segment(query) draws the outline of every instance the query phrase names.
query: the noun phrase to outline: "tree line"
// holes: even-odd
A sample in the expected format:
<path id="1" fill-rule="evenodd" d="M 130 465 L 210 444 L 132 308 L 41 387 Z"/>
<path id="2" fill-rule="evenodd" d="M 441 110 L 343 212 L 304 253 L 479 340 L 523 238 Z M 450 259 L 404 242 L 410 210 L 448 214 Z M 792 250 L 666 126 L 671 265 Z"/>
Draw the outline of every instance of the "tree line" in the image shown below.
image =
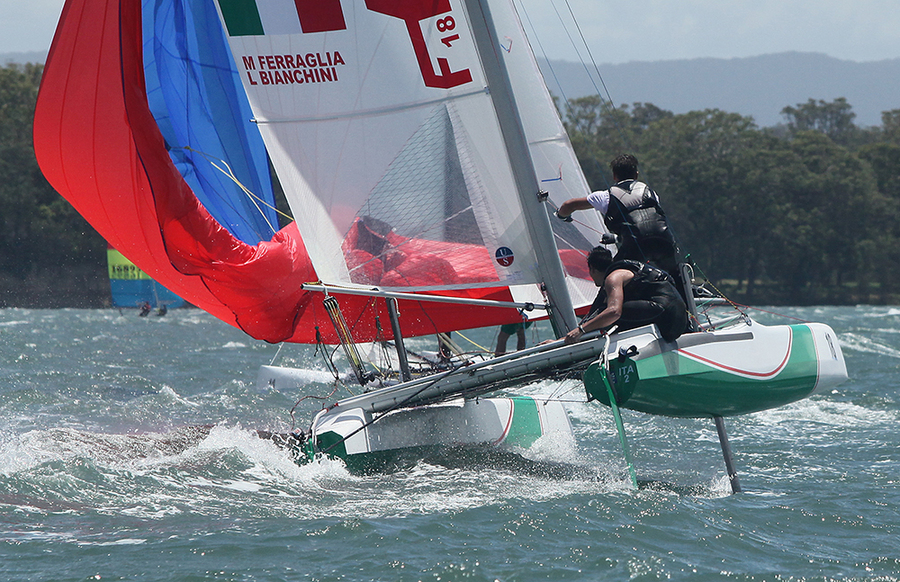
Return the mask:
<path id="1" fill-rule="evenodd" d="M 613 107 L 596 96 L 571 99 L 560 107 L 570 137 L 592 189 L 606 189 L 610 184 L 608 161 L 621 152 L 635 153 L 641 163 L 641 177 L 659 194 L 684 252 L 702 275 L 736 301 L 770 304 L 900 303 L 900 272 L 894 268 L 900 255 L 900 109 L 883 112 L 881 127 L 856 127 L 851 105 L 841 98 L 829 102 L 812 100 L 783 108 L 784 124 L 760 129 L 752 118 L 715 109 L 676 114 L 645 102 Z M 104 241 L 44 179 L 35 160 L 32 139 L 32 120 L 43 65 L 9 65 L 0 70 L 0 306 L 101 306 L 109 299 Z"/>
<path id="2" fill-rule="evenodd" d="M 37 94 L 43 69 L 41 64 L 10 64 L 0 68 L 0 306 L 44 307 L 102 305 L 110 301 L 105 257 L 106 243 L 74 209 L 49 184 L 41 173 L 35 158 L 32 137 L 32 126 Z"/>
<path id="3" fill-rule="evenodd" d="M 634 153 L 641 161 L 641 177 L 658 193 L 684 253 L 711 282 L 735 300 L 772 304 L 824 304 L 897 303 L 900 298 L 900 272 L 896 268 L 900 252 L 900 109 L 883 112 L 881 127 L 856 127 L 851 105 L 842 97 L 829 102 L 814 99 L 782 109 L 785 122 L 775 127 L 759 128 L 752 118 L 715 109 L 676 114 L 643 102 L 614 109 L 595 96 L 569 100 L 563 108 L 565 124 L 592 189 L 607 189 L 611 180 L 607 162 L 620 152 Z"/>

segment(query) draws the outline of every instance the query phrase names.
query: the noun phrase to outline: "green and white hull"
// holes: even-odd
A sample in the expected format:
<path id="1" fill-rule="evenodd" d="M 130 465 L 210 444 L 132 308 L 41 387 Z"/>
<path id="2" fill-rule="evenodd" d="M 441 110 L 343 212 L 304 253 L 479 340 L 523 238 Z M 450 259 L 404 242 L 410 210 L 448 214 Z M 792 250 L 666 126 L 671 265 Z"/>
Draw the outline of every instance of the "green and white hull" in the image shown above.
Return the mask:
<path id="1" fill-rule="evenodd" d="M 542 437 L 574 439 L 570 423 L 562 403 L 522 396 L 509 398 L 482 396 L 498 389 L 519 386 L 537 378 L 539 373 L 584 371 L 583 378 L 588 397 L 609 405 L 608 393 L 602 379 L 601 355 L 607 349 L 611 381 L 620 407 L 657 415 L 677 417 L 721 417 L 745 414 L 785 405 L 837 385 L 847 379 L 846 365 L 834 331 L 825 324 L 766 326 L 748 320 L 735 323 L 726 329 L 685 334 L 675 342 L 663 341 L 654 325 L 611 335 L 610 339 L 601 336 L 567 346 L 560 341 L 348 398 L 318 412 L 299 446 L 308 459 L 320 453 L 344 459 L 352 469 L 382 466 L 401 456 L 419 453 L 437 448 L 464 445 L 489 445 L 526 448 Z M 259 382 L 273 386 L 285 383 L 291 376 L 288 368 L 263 367 Z"/>
<path id="2" fill-rule="evenodd" d="M 323 411 L 314 420 L 312 433 L 305 452 L 311 456 L 320 453 L 344 459 L 351 469 L 358 470 L 383 467 L 392 463 L 403 456 L 437 450 L 445 447 L 485 445 L 528 448 L 540 437 L 551 434 L 553 438 L 572 438 L 572 431 L 567 414 L 560 403 L 539 401 L 530 397 L 484 398 L 460 399 L 446 403 L 399 409 L 383 416 L 373 423 L 373 414 L 360 408 Z"/>
<path id="3" fill-rule="evenodd" d="M 829 326 L 816 323 L 793 325 L 766 326 L 747 320 L 724 330 L 686 334 L 674 342 L 664 342 L 653 325 L 611 336 L 609 365 L 619 407 L 652 414 L 676 417 L 722 417 L 751 413 L 788 404 L 837 385 L 847 379 L 847 370 L 836 335 Z M 602 380 L 600 363 L 593 363 L 583 375 L 588 396 L 609 405 L 609 397 Z M 617 357 L 621 353 L 633 347 L 638 354 L 625 358 Z"/>
<path id="4" fill-rule="evenodd" d="M 492 445 L 501 447 L 528 448 L 540 437 L 573 439 L 572 428 L 563 405 L 555 400 L 546 401 L 525 396 L 484 398 L 483 394 L 512 386 L 521 386 L 546 372 L 580 370 L 603 353 L 603 341 L 587 341 L 567 346 L 557 341 L 499 357 L 459 366 L 452 370 L 376 390 L 342 400 L 316 414 L 301 447 L 308 458 L 321 453 L 342 458 L 354 469 L 383 465 L 397 456 L 442 447 L 466 445 Z M 267 366 L 260 369 L 260 385 L 281 386 L 299 380 L 289 369 Z"/>

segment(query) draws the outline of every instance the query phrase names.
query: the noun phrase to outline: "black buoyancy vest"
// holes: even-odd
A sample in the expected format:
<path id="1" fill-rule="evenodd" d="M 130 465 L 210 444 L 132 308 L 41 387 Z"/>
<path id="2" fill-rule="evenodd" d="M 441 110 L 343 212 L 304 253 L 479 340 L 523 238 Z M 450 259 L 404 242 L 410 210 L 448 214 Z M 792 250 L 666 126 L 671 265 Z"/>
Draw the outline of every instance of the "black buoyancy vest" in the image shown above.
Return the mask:
<path id="1" fill-rule="evenodd" d="M 665 306 L 670 305 L 673 301 L 683 307 L 683 300 L 678 292 L 673 279 L 669 274 L 662 270 L 647 264 L 628 259 L 613 262 L 606 271 L 605 277 L 614 271 L 623 269 L 631 271 L 634 275 L 633 279 L 627 283 L 624 289 L 625 295 L 625 300 L 652 300 Z M 607 308 L 607 298 L 605 290 L 602 286 L 586 317 L 582 318 L 582 322 L 589 320 Z"/>
<path id="2" fill-rule="evenodd" d="M 660 206 L 658 196 L 646 184 L 633 180 L 625 180 L 610 188 L 610 195 L 608 209 L 604 217 L 608 229 L 621 237 L 637 240 L 648 237 L 660 237 L 668 239 L 672 236 L 663 210 Z"/>
<path id="3" fill-rule="evenodd" d="M 681 299 L 676 287 L 673 278 L 663 270 L 641 262 L 627 259 L 613 262 L 606 272 L 607 276 L 614 271 L 623 269 L 631 271 L 634 275 L 633 279 L 626 284 L 625 289 L 626 295 L 630 300 L 639 299 L 653 300 L 665 304 L 670 299 Z"/>

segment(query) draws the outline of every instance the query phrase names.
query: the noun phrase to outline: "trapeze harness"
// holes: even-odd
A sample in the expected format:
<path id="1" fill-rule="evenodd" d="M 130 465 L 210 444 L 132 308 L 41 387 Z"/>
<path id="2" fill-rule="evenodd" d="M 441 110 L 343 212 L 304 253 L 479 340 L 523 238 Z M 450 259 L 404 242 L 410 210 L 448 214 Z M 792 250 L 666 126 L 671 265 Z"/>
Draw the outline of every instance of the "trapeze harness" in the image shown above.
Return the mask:
<path id="1" fill-rule="evenodd" d="M 604 220 L 608 229 L 620 237 L 621 244 L 615 258 L 616 260 L 629 259 L 652 264 L 674 275 L 677 271 L 676 244 L 657 194 L 644 183 L 634 180 L 624 180 L 610 188 L 609 204 Z"/>
<path id="2" fill-rule="evenodd" d="M 686 331 L 688 323 L 687 308 L 670 275 L 662 270 L 647 264 L 631 260 L 621 260 L 613 262 L 606 272 L 607 276 L 614 271 L 623 269 L 632 272 L 635 277 L 624 286 L 624 299 L 621 317 L 615 324 L 619 332 L 655 323 L 665 341 L 673 341 Z M 607 307 L 607 299 L 605 290 L 601 288 L 588 314 L 582 321 L 583 323 L 595 317 Z"/>

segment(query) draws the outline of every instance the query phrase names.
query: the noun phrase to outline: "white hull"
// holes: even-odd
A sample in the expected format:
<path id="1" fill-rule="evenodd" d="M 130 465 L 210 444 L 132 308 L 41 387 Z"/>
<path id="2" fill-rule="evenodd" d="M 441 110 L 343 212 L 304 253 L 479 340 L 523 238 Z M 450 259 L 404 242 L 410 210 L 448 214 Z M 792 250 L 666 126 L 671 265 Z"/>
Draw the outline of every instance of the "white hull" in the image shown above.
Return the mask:
<path id="1" fill-rule="evenodd" d="M 597 336 L 567 347 L 559 341 L 340 400 L 317 414 L 310 428 L 307 454 L 323 452 L 348 459 L 354 456 L 427 447 L 483 444 L 527 446 L 546 434 L 571 436 L 571 426 L 560 402 L 542 402 L 529 397 L 485 398 L 478 395 L 511 386 L 520 386 L 549 372 L 583 368 L 601 356 L 607 339 Z M 834 332 L 826 325 L 765 326 L 747 321 L 737 321 L 725 329 L 686 334 L 674 342 L 663 341 L 654 325 L 611 335 L 608 355 L 615 371 L 618 352 L 634 347 L 638 353 L 631 355 L 633 384 L 618 386 L 619 405 L 648 413 L 687 417 L 729 416 L 779 406 L 842 383 L 847 377 L 846 366 Z M 259 384 L 283 390 L 307 383 L 324 373 L 265 366 L 260 369 Z M 583 377 L 589 393 L 602 402 L 609 403 L 594 362 Z"/>
<path id="2" fill-rule="evenodd" d="M 766 326 L 747 320 L 718 331 L 685 334 L 673 342 L 664 342 L 653 325 L 612 335 L 610 347 L 610 365 L 618 406 L 652 414 L 679 417 L 724 417 L 751 413 L 784 405 L 839 385 L 848 378 L 845 362 L 835 333 L 829 326 L 818 323 Z M 584 376 L 585 387 L 591 396 L 608 405 L 609 401 L 599 364 L 591 364 Z M 616 356 L 631 347 L 638 353 L 620 363 Z"/>
<path id="3" fill-rule="evenodd" d="M 485 445 L 528 448 L 541 436 L 550 435 L 555 439 L 573 439 L 572 430 L 567 414 L 560 403 L 539 401 L 526 397 L 513 398 L 491 398 L 459 399 L 452 402 L 398 410 L 385 415 L 373 423 L 373 415 L 360 408 L 342 408 L 322 411 L 313 423 L 312 441 L 316 443 L 316 452 L 323 452 L 348 459 L 358 455 L 404 451 L 412 449 L 466 445 Z"/>

